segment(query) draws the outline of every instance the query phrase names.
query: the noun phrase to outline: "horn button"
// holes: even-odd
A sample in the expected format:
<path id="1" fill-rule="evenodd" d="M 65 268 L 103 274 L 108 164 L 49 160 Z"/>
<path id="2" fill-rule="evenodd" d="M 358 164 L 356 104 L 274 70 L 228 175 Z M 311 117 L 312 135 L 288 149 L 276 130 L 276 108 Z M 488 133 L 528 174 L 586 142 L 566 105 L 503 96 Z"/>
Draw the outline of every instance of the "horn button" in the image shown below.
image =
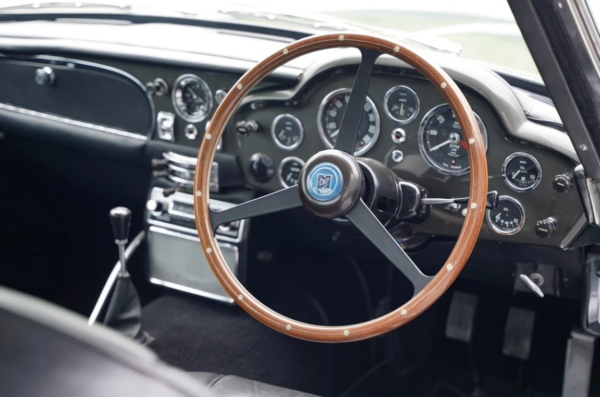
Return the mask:
<path id="1" fill-rule="evenodd" d="M 348 212 L 360 198 L 364 191 L 365 184 L 363 174 L 359 165 L 353 157 L 344 152 L 332 149 L 322 151 L 310 158 L 302 169 L 299 176 L 300 198 L 304 206 L 311 212 L 320 217 L 333 218 L 338 217 Z"/>

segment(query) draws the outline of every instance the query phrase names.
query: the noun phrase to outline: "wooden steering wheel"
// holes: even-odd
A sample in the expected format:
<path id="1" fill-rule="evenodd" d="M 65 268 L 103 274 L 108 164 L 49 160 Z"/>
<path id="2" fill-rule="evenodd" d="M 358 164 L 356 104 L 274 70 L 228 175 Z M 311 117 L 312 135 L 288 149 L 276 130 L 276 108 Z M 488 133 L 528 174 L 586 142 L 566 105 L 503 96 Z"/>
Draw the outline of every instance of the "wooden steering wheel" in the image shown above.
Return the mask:
<path id="1" fill-rule="evenodd" d="M 440 68 L 402 45 L 370 35 L 344 33 L 313 36 L 294 42 L 263 60 L 241 77 L 218 107 L 204 136 L 199 152 L 195 175 L 194 196 L 196 222 L 199 238 L 208 262 L 221 284 L 242 308 L 262 323 L 278 331 L 301 339 L 323 342 L 347 342 L 367 339 L 393 330 L 411 321 L 435 302 L 455 280 L 469 258 L 481 228 L 486 208 L 487 180 L 487 164 L 482 136 L 470 105 L 454 81 Z M 470 167 L 470 197 L 465 221 L 455 246 L 445 264 L 434 277 L 425 276 L 396 242 L 363 199 L 365 176 L 353 155 L 364 104 L 374 63 L 381 54 L 387 54 L 406 62 L 419 71 L 433 83 L 449 103 L 465 135 Z M 230 270 L 213 234 L 219 224 L 254 217 L 301 206 L 318 216 L 329 218 L 346 217 L 413 283 L 415 294 L 409 301 L 392 312 L 367 322 L 345 326 L 319 326 L 296 321 L 269 309 L 249 293 Z M 211 167 L 219 138 L 241 99 L 263 78 L 276 68 L 295 58 L 314 51 L 338 47 L 354 47 L 360 49 L 362 57 L 334 148 L 317 153 L 307 161 L 300 174 L 299 184 L 219 212 L 209 209 L 209 186 Z"/>

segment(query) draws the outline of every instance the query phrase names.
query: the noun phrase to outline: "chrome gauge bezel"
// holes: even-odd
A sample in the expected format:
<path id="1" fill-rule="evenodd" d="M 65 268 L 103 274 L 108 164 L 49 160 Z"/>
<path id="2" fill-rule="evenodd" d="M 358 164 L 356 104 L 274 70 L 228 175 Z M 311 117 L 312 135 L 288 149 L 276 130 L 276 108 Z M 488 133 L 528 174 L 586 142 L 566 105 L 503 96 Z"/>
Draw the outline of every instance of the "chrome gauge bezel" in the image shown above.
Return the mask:
<path id="1" fill-rule="evenodd" d="M 296 117 L 290 114 L 279 114 L 273 121 L 271 127 L 271 136 L 276 145 L 280 148 L 287 151 L 291 151 L 296 149 L 300 146 L 303 141 L 304 137 L 304 131 L 303 126 L 300 120 Z M 276 133 L 276 124 L 283 118 L 289 118 L 293 120 L 297 125 L 299 127 L 300 135 L 299 141 L 290 146 L 286 146 L 280 142 L 277 138 Z"/>
<path id="2" fill-rule="evenodd" d="M 176 113 L 185 120 L 191 123 L 196 123 L 202 121 L 207 118 L 212 110 L 213 106 L 213 95 L 211 90 L 207 83 L 202 79 L 198 76 L 193 74 L 185 74 L 178 77 L 175 82 L 172 89 L 172 104 Z M 197 116 L 192 116 L 181 110 L 177 103 L 180 101 L 180 93 L 181 91 L 179 86 L 181 82 L 186 79 L 191 79 L 196 80 L 208 94 L 208 106 L 207 110 L 203 115 Z"/>
<path id="3" fill-rule="evenodd" d="M 289 162 L 294 161 L 296 161 L 302 164 L 302 167 L 304 167 L 305 163 L 302 159 L 295 157 L 286 157 L 281 161 L 279 166 L 278 169 L 278 177 L 281 184 L 284 188 L 292 187 L 286 184 L 282 174 L 283 168 L 283 166 Z"/>
<path id="4" fill-rule="evenodd" d="M 504 200 L 511 201 L 516 205 L 519 210 L 521 218 L 519 224 L 516 228 L 508 230 L 504 230 L 500 228 L 492 221 L 491 216 L 491 210 L 486 210 L 486 217 L 488 225 L 497 233 L 501 235 L 512 235 L 516 234 L 521 231 L 524 226 L 525 222 L 526 216 L 524 208 L 520 202 L 516 199 L 510 196 L 504 195 L 498 197 L 498 203 Z"/>
<path id="5" fill-rule="evenodd" d="M 328 140 L 324 129 L 321 122 L 326 104 L 335 96 L 344 93 L 349 93 L 353 90 L 349 88 L 341 88 L 331 92 L 324 97 L 319 106 L 317 117 L 317 125 L 319 134 L 322 140 L 328 148 L 332 149 L 333 145 Z M 359 150 L 354 153 L 355 156 L 360 156 L 366 153 L 374 146 L 378 139 L 380 132 L 380 116 L 377 108 L 369 96 L 367 96 L 366 101 L 373 109 L 375 117 L 375 125 L 376 129 L 372 139 L 369 143 Z"/>
<path id="6" fill-rule="evenodd" d="M 542 172 L 542 168 L 538 160 L 533 156 L 527 153 L 523 152 L 515 152 L 507 157 L 504 161 L 502 165 L 501 172 L 503 178 L 506 184 L 513 190 L 519 192 L 524 192 L 531 191 L 538 187 L 541 182 L 543 174 Z M 506 171 L 508 165 L 511 161 L 518 157 L 525 157 L 532 160 L 538 171 L 538 176 L 536 180 L 533 185 L 525 188 L 518 186 L 513 185 L 507 176 Z"/>
<path id="7" fill-rule="evenodd" d="M 386 92 L 384 99 L 384 110 L 387 116 L 392 120 L 399 124 L 404 125 L 408 124 L 413 121 L 418 117 L 420 110 L 420 100 L 418 96 L 414 90 L 407 86 L 403 85 L 399 85 L 391 88 Z M 403 120 L 397 118 L 390 113 L 388 106 L 388 100 L 392 94 L 401 89 L 407 90 L 414 98 L 416 102 L 416 108 L 414 113 L 409 119 Z"/>
<path id="8" fill-rule="evenodd" d="M 428 164 L 438 172 L 445 175 L 456 176 L 464 175 L 470 172 L 470 165 L 464 169 L 458 170 L 450 170 L 443 168 L 437 164 L 430 157 L 428 153 L 425 149 L 424 135 L 425 131 L 425 127 L 430 120 L 434 117 L 436 113 L 445 108 L 451 109 L 451 105 L 447 104 L 441 104 L 434 107 L 425 114 L 420 124 L 418 132 L 418 141 L 419 151 Z M 485 125 L 479 116 L 474 111 L 473 113 L 479 125 L 484 143 L 486 154 L 488 149 L 488 137 Z"/>

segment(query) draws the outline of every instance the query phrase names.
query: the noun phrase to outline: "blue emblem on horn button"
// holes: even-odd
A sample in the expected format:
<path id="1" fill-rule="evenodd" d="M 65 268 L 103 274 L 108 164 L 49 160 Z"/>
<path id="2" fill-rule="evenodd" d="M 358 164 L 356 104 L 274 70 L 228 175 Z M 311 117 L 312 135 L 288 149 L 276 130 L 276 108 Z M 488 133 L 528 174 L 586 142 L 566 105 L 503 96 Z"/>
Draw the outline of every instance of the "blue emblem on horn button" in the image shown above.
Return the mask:
<path id="1" fill-rule="evenodd" d="M 322 201 L 329 201 L 337 197 L 341 192 L 343 185 L 343 178 L 340 169 L 332 163 L 326 162 L 318 164 L 312 169 L 307 178 L 306 184 L 308 192 L 315 200 Z"/>

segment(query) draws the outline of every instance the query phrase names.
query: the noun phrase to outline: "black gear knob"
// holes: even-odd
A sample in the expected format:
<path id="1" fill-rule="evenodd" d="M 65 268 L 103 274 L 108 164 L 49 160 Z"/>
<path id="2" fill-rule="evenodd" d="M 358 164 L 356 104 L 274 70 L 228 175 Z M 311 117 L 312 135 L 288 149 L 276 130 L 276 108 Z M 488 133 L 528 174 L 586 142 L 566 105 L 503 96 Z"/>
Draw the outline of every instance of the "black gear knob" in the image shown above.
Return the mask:
<path id="1" fill-rule="evenodd" d="M 124 207 L 116 207 L 110 211 L 110 218 L 114 236 L 117 244 L 126 244 L 128 240 L 130 226 L 131 220 L 131 212 L 128 208 Z"/>

